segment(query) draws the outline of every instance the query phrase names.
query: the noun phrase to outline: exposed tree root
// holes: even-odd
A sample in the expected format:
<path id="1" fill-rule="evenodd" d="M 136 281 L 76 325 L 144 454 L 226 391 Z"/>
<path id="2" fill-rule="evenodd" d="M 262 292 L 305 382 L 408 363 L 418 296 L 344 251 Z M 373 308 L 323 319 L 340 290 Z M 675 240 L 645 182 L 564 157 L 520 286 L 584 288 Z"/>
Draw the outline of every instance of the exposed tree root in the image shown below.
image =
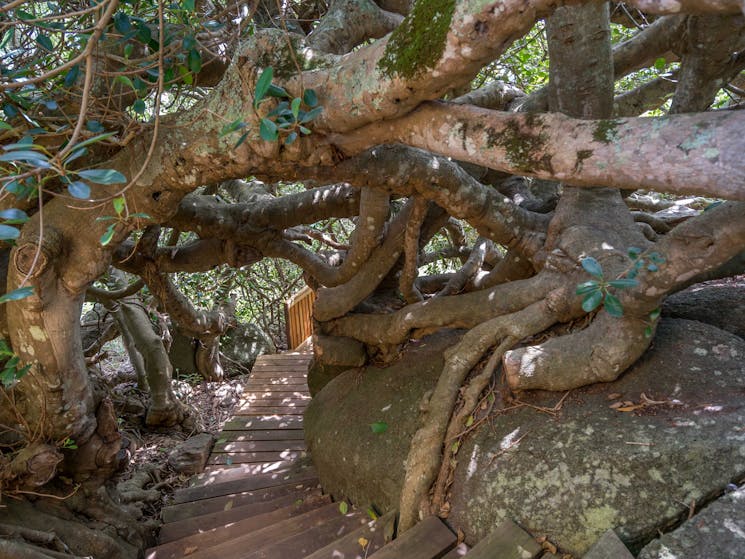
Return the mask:
<path id="1" fill-rule="evenodd" d="M 488 320 L 471 329 L 456 346 L 447 351 L 445 366 L 421 419 L 422 425 L 414 436 L 405 467 L 406 471 L 401 496 L 399 529 L 404 531 L 418 523 L 421 508 L 440 467 L 443 443 L 459 390 L 467 374 L 478 362 L 489 348 L 499 344 L 496 360 L 517 340 L 544 330 L 556 322 L 556 315 L 547 302 L 549 297 L 516 312 Z M 429 509 L 428 502 L 424 509 Z"/>

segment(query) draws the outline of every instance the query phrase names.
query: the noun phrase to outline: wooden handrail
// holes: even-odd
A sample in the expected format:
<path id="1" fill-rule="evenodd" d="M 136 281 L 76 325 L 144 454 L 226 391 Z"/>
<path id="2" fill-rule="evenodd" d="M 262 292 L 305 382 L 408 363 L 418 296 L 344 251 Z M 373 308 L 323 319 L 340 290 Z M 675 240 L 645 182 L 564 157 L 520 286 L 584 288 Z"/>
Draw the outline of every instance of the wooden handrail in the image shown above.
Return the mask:
<path id="1" fill-rule="evenodd" d="M 285 303 L 286 329 L 288 348 L 292 350 L 301 345 L 313 332 L 313 323 L 312 319 L 313 307 L 316 296 L 314 291 L 307 286 L 290 297 Z"/>

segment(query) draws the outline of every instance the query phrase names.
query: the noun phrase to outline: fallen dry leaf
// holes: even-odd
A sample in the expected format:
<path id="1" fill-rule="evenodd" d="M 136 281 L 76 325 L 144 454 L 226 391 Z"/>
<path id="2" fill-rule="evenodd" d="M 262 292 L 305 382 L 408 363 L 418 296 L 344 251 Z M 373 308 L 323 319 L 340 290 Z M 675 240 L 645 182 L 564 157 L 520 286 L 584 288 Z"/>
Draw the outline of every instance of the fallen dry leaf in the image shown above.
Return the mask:
<path id="1" fill-rule="evenodd" d="M 194 552 L 198 550 L 198 546 L 189 546 L 184 550 L 184 554 L 185 556 L 193 554 Z"/>
<path id="2" fill-rule="evenodd" d="M 609 400 L 614 400 L 618 399 L 622 397 L 622 394 L 620 393 L 612 393 L 607 396 L 608 401 Z"/>
<path id="3" fill-rule="evenodd" d="M 365 550 L 367 547 L 370 541 L 363 537 L 358 538 L 358 542 L 362 549 Z"/>

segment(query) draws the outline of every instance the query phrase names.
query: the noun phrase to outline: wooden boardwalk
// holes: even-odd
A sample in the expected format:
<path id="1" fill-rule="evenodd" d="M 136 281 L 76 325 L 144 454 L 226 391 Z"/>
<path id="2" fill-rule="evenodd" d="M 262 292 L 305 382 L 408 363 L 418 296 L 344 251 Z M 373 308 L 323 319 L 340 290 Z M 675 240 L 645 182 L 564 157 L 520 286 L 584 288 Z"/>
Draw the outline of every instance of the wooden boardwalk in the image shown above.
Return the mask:
<path id="1" fill-rule="evenodd" d="M 372 520 L 366 512 L 340 506 L 323 493 L 306 451 L 302 425 L 303 413 L 310 399 L 307 383 L 307 371 L 311 356 L 307 353 L 293 352 L 260 357 L 253 368 L 236 415 L 226 424 L 214 448 L 205 472 L 194 478 L 191 486 L 175 492 L 173 502 L 162 510 L 163 525 L 157 546 L 146 551 L 146 559 L 362 559 L 372 556 L 376 559 L 455 559 L 464 555 L 470 558 L 534 559 L 542 553 L 542 548 L 516 526 L 517 531 L 497 538 L 499 555 L 492 554 L 493 542 L 486 548 L 480 544 L 466 554 L 465 546 L 456 546 L 457 536 L 437 517 L 429 517 L 393 541 L 395 513 Z M 509 545 L 515 534 L 523 539 L 520 546 Z"/>

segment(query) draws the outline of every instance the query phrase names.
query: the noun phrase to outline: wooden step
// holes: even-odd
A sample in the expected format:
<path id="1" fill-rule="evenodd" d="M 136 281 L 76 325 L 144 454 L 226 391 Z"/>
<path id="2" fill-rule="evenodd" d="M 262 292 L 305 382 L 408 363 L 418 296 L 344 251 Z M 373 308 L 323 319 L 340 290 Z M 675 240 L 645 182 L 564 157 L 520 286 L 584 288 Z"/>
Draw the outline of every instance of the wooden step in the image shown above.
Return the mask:
<path id="1" fill-rule="evenodd" d="M 272 500 L 243 504 L 239 502 L 229 509 L 200 515 L 173 521 L 162 525 L 159 537 L 159 543 L 161 544 L 246 518 L 263 515 L 267 515 L 279 510 L 287 509 L 289 511 L 300 506 L 300 502 L 319 500 L 329 500 L 328 496 L 322 496 L 319 488 L 306 488 L 306 492 L 295 491 Z M 274 522 L 267 522 L 267 525 Z"/>
<path id="2" fill-rule="evenodd" d="M 222 482 L 255 476 L 280 471 L 284 472 L 291 471 L 296 464 L 296 460 L 280 460 L 249 463 L 208 464 L 204 469 L 204 473 L 211 476 L 215 480 Z"/>
<path id="3" fill-rule="evenodd" d="M 256 367 L 251 372 L 249 376 L 249 380 L 267 378 L 292 378 L 303 379 L 307 378 L 307 370 L 299 368 L 271 367 Z"/>
<path id="4" fill-rule="evenodd" d="M 490 559 L 496 557 L 507 559 L 533 559 L 543 552 L 541 545 L 529 534 L 513 521 L 508 519 L 503 522 L 485 538 L 478 542 L 468 553 L 467 559 Z"/>
<path id="5" fill-rule="evenodd" d="M 228 453 L 263 452 L 292 450 L 299 451 L 307 450 L 304 440 L 273 441 L 275 440 L 260 440 L 258 441 L 239 441 L 235 442 L 229 441 L 224 441 L 216 444 L 213 448 L 213 454 Z"/>
<path id="6" fill-rule="evenodd" d="M 213 454 L 208 461 L 208 465 L 228 465 L 254 463 L 262 463 L 282 461 L 293 461 L 307 456 L 307 452 L 300 450 L 289 450 L 285 449 L 280 451 L 243 452 L 241 453 L 237 452 L 221 453 Z"/>
<path id="7" fill-rule="evenodd" d="M 457 536 L 438 518 L 434 516 L 426 518 L 400 536 L 392 542 L 373 554 L 374 559 L 436 559 L 441 557 L 457 543 Z"/>
<path id="8" fill-rule="evenodd" d="M 241 559 L 302 559 L 319 549 L 328 545 L 347 534 L 354 531 L 366 522 L 366 516 L 358 511 L 343 515 L 338 511 L 338 503 L 334 503 L 336 515 L 328 520 L 310 528 L 299 534 L 281 538 L 249 554 L 240 555 Z"/>
<path id="9" fill-rule="evenodd" d="M 370 520 L 364 525 L 311 554 L 304 559 L 365 559 L 384 546 L 389 538 L 393 535 L 396 512 L 391 512 L 375 520 Z"/>
<path id="10" fill-rule="evenodd" d="M 160 513 L 164 523 L 169 523 L 207 514 L 215 513 L 245 506 L 255 503 L 269 502 L 288 495 L 296 495 L 311 491 L 318 488 L 318 480 L 309 480 L 308 482 L 288 484 L 267 488 L 237 492 L 193 501 L 184 502 L 164 507 Z"/>
<path id="11" fill-rule="evenodd" d="M 222 431 L 237 431 L 260 430 L 283 429 L 302 429 L 302 418 L 294 415 L 287 416 L 273 415 L 265 415 L 253 417 L 236 417 L 225 424 Z"/>
<path id="12" fill-rule="evenodd" d="M 219 526 L 208 528 L 203 526 L 199 532 L 152 548 L 146 555 L 149 559 L 179 559 L 187 555 L 189 550 L 206 549 L 217 545 L 228 540 L 237 538 L 258 530 L 280 523 L 309 512 L 329 505 L 330 499 L 324 496 L 318 496 L 314 498 L 302 500 L 298 503 L 264 514 L 248 517 L 238 517 L 233 510 L 228 511 L 236 516 L 235 520 L 225 522 L 225 517 Z M 235 510 L 240 512 L 240 508 Z"/>
<path id="13" fill-rule="evenodd" d="M 268 546 L 276 546 L 278 542 L 302 533 L 310 529 L 319 527 L 326 522 L 340 515 L 338 504 L 332 503 L 295 517 L 282 521 L 252 532 L 220 543 L 206 548 L 195 550 L 188 555 L 190 559 L 243 559 L 254 558 L 257 551 Z"/>
<path id="14" fill-rule="evenodd" d="M 279 429 L 263 430 L 241 431 L 233 431 L 221 432 L 218 438 L 218 442 L 239 442 L 248 441 L 271 440 L 279 441 L 304 440 L 304 431 L 300 428 L 296 429 Z"/>
<path id="15" fill-rule="evenodd" d="M 285 406 L 274 406 L 270 407 L 262 406 L 257 407 L 251 406 L 252 407 L 247 407 L 236 410 L 234 418 L 237 418 L 253 416 L 259 416 L 266 415 L 269 411 L 283 416 L 290 415 L 297 415 L 302 416 L 305 411 L 305 406 L 301 407 Z"/>
<path id="16" fill-rule="evenodd" d="M 217 482 L 214 478 L 201 480 L 200 484 L 174 491 L 173 503 L 181 503 L 241 492 L 251 491 L 284 485 L 317 481 L 317 474 L 313 468 L 308 468 L 304 470 L 280 472 Z"/>
<path id="17" fill-rule="evenodd" d="M 278 385 L 295 386 L 300 386 L 302 387 L 307 386 L 307 380 L 303 377 L 290 377 L 274 375 L 273 376 L 261 378 L 252 376 L 244 385 L 244 387 L 250 388 L 254 386 L 274 386 Z"/>

